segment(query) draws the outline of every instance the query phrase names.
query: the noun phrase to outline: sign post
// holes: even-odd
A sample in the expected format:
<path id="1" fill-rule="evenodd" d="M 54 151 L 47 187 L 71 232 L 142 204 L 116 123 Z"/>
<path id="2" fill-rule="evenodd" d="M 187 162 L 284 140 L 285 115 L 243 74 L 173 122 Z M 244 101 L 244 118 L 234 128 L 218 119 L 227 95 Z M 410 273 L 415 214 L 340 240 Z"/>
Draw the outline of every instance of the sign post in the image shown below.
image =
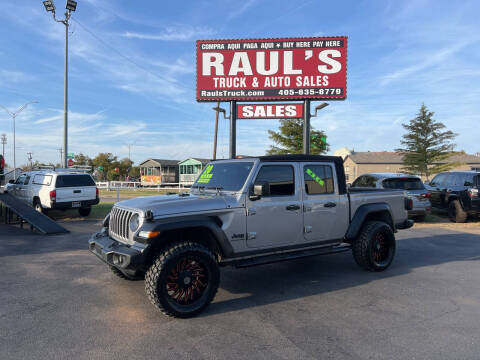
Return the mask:
<path id="1" fill-rule="evenodd" d="M 310 110 L 310 100 L 304 100 L 304 114 L 303 135 L 303 153 L 307 155 L 310 154 L 310 119 L 311 115 Z"/>
<path id="2" fill-rule="evenodd" d="M 229 157 L 232 159 L 236 157 L 236 130 L 237 110 L 237 106 L 236 101 L 232 100 L 234 101 L 230 101 L 230 132 Z"/>

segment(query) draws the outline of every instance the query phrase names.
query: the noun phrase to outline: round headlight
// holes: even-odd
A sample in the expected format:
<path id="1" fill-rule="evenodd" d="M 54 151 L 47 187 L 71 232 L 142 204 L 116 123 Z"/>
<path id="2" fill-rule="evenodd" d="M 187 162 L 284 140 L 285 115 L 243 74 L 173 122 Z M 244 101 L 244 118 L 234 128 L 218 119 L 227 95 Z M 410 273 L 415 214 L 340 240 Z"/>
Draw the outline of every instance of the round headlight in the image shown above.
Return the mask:
<path id="1" fill-rule="evenodd" d="M 133 232 L 137 230 L 139 226 L 139 216 L 138 214 L 134 214 L 131 218 L 129 222 L 129 227 L 131 232 L 132 231 Z"/>

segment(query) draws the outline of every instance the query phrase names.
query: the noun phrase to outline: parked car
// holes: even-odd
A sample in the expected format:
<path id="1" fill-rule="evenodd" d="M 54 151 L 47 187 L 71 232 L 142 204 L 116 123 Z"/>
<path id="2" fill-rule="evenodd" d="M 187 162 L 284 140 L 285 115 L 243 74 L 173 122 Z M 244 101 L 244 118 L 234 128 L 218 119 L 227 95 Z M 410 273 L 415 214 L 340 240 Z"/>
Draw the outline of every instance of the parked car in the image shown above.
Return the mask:
<path id="1" fill-rule="evenodd" d="M 117 276 L 129 279 L 144 276 L 146 293 L 153 305 L 169 316 L 178 317 L 190 317 L 202 311 L 213 300 L 219 285 L 219 267 L 229 265 L 237 267 L 245 267 L 317 255 L 351 250 L 358 265 L 369 271 L 383 271 L 389 267 L 395 255 L 395 231 L 413 226 L 413 221 L 408 219 L 407 209 L 413 204 L 402 190 L 347 190 L 342 158 L 326 156 L 285 155 L 215 161 L 208 164 L 191 188 L 190 193 L 136 198 L 116 203 L 104 221 L 102 230 L 89 239 L 89 250 L 106 263 Z"/>
<path id="2" fill-rule="evenodd" d="M 26 172 L 21 174 L 16 180 L 12 180 L 5 186 L 5 191 L 31 205 L 38 211 L 42 213 L 46 213 L 51 209 L 59 209 L 63 210 L 72 209 L 78 209 L 80 216 L 88 216 L 91 211 L 91 206 L 99 203 L 99 196 L 97 187 L 90 174 L 58 170 L 43 170 Z"/>
<path id="3" fill-rule="evenodd" d="M 466 222 L 469 215 L 480 215 L 480 199 L 479 195 L 480 183 L 480 172 L 470 171 L 456 171 L 454 172 L 445 172 L 437 174 L 426 186 L 431 194 L 431 202 L 433 207 L 439 209 L 444 209 L 448 210 L 448 214 L 451 221 L 456 222 Z"/>
<path id="4" fill-rule="evenodd" d="M 409 218 L 413 218 L 415 221 L 420 222 L 424 221 L 426 216 L 431 212 L 431 204 L 429 200 L 431 195 L 429 191 L 427 190 L 419 177 L 413 175 L 398 173 L 370 173 L 359 176 L 352 184 L 351 187 L 386 189 L 396 189 L 405 190 L 413 202 L 413 208 L 408 212 Z"/>

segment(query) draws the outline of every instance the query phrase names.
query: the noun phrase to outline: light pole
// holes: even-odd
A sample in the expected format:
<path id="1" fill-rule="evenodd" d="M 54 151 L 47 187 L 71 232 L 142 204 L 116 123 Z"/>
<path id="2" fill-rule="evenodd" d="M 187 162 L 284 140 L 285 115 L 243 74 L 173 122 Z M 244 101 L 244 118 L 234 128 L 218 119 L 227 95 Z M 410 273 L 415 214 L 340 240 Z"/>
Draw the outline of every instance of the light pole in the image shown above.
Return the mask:
<path id="1" fill-rule="evenodd" d="M 52 0 L 44 0 L 43 3 L 47 12 L 52 12 L 53 18 L 56 22 L 59 22 L 65 25 L 65 55 L 64 78 L 64 147 L 63 164 L 66 169 L 68 166 L 68 153 L 67 149 L 68 145 L 68 36 L 69 20 L 71 16 L 71 12 L 73 12 L 76 10 L 77 2 L 73 0 L 67 0 L 66 7 L 65 18 L 62 20 L 57 20 L 55 12 L 55 6 Z"/>
<path id="2" fill-rule="evenodd" d="M 220 107 L 220 101 L 218 101 L 217 104 L 218 105 L 212 109 L 216 111 L 216 117 L 214 135 L 214 141 L 213 156 L 213 160 L 216 160 L 217 146 L 218 128 L 219 114 L 220 112 L 223 113 L 224 118 L 226 118 L 226 110 Z"/>
<path id="3" fill-rule="evenodd" d="M 24 110 L 27 106 L 31 104 L 38 103 L 38 101 L 32 101 L 25 104 L 16 111 L 12 112 L 5 107 L 1 105 L 0 106 L 2 108 L 12 117 L 13 123 L 13 149 L 14 157 L 13 155 L 14 165 L 14 177 L 16 180 L 16 127 L 15 122 L 16 116 Z"/>
<path id="4" fill-rule="evenodd" d="M 328 106 L 328 103 L 323 103 L 315 107 L 315 114 L 311 116 L 310 109 L 310 100 L 305 100 L 304 103 L 304 113 L 303 136 L 303 153 L 307 155 L 310 154 L 310 121 L 311 117 L 316 117 L 319 109 L 320 110 L 324 108 L 324 107 Z"/>

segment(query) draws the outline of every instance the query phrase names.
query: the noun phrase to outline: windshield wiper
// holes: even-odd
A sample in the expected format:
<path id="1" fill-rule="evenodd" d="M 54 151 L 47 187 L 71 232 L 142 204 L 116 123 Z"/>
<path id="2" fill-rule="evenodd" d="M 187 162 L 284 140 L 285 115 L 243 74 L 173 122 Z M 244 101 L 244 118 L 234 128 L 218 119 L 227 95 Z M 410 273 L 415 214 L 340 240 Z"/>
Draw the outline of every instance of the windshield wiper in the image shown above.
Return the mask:
<path id="1" fill-rule="evenodd" d="M 207 187 L 207 189 L 214 189 L 218 191 L 221 190 L 223 190 L 223 187 L 219 186 L 210 186 L 212 187 Z"/>
<path id="2" fill-rule="evenodd" d="M 205 187 L 206 186 L 194 185 L 190 188 L 196 188 L 200 190 L 200 189 L 204 189 Z"/>

